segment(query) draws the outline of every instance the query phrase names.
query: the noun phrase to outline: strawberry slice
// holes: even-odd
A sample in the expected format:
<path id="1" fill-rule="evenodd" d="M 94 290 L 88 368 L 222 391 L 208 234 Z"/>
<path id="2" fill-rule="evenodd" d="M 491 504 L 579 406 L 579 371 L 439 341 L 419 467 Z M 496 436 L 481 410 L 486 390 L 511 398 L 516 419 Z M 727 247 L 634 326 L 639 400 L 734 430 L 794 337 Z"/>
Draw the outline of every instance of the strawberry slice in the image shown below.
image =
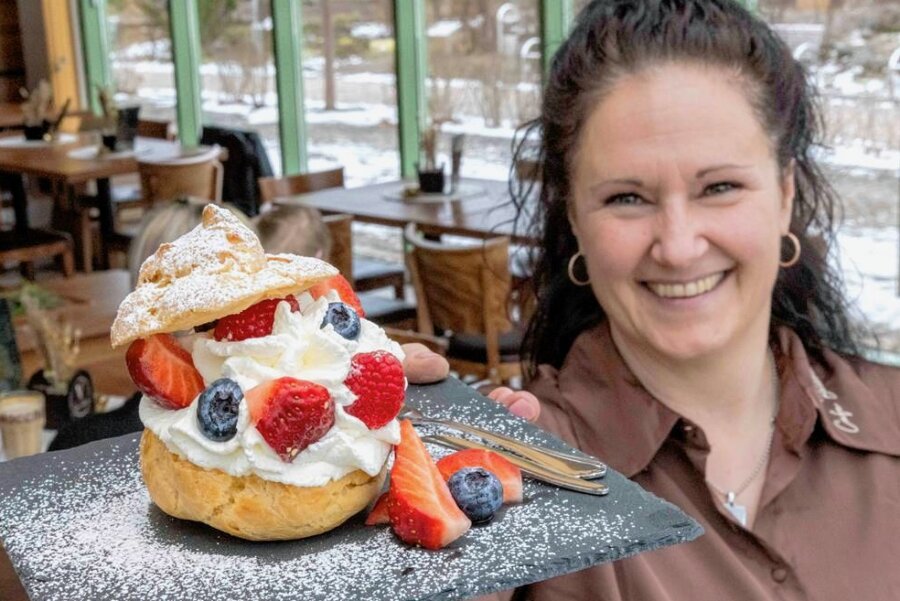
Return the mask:
<path id="1" fill-rule="evenodd" d="M 480 467 L 494 474 L 501 482 L 503 489 L 503 503 L 517 503 L 522 501 L 523 495 L 523 487 L 521 470 L 506 459 L 498 454 L 491 451 L 476 449 L 469 449 L 455 452 L 440 459 L 437 463 L 437 467 L 445 480 L 449 480 L 452 475 L 464 467 Z"/>
<path id="2" fill-rule="evenodd" d="M 157 334 L 145 339 L 139 339 L 131 344 L 126 353 L 126 365 L 132 379 L 141 392 L 153 398 L 162 406 L 172 409 L 180 409 L 189 405 L 193 400 L 205 387 L 202 377 L 195 367 L 191 356 L 176 340 L 171 334 Z"/>
<path id="3" fill-rule="evenodd" d="M 402 363 L 392 354 L 386 351 L 376 351 L 365 353 L 359 353 L 353 356 L 349 373 L 344 383 L 357 397 L 353 404 L 345 407 L 345 411 L 364 422 L 368 428 L 374 430 L 382 427 L 392 420 L 399 412 L 405 398 L 405 380 Z"/>
<path id="4" fill-rule="evenodd" d="M 444 547 L 464 534 L 472 523 L 457 506 L 446 484 L 424 445 L 409 420 L 402 420 L 401 425 L 401 440 L 395 451 L 395 458 L 391 473 L 388 506 L 388 511 L 393 530 L 401 540 L 409 544 L 420 545 L 429 549 L 438 549 Z"/>
<path id="5" fill-rule="evenodd" d="M 389 493 L 385 492 L 378 499 L 372 509 L 369 513 L 365 521 L 365 525 L 370 526 L 375 525 L 388 524 L 390 523 L 390 519 L 388 511 L 388 505 Z"/>
<path id="6" fill-rule="evenodd" d="M 289 377 L 282 377 L 259 385 L 246 392 L 244 396 L 248 404 L 251 419 L 262 436 L 273 450 L 286 462 L 291 462 L 301 451 L 324 436 L 331 428 L 335 422 L 334 403 L 327 389 L 318 384 Z"/>
<path id="7" fill-rule="evenodd" d="M 338 274 L 316 284 L 307 290 L 314 299 L 318 298 L 325 295 L 332 290 L 336 291 L 340 299 L 346 304 L 351 306 L 356 312 L 360 318 L 364 318 L 365 314 L 359 299 L 350 284 L 342 275 Z"/>
<path id="8" fill-rule="evenodd" d="M 297 312 L 301 309 L 295 297 L 290 295 L 284 298 L 274 299 L 267 299 L 259 302 L 239 313 L 224 317 L 218 320 L 215 326 L 213 334 L 216 341 L 239 341 L 251 338 L 267 336 L 272 332 L 275 310 L 280 302 L 287 301 L 290 305 L 292 311 Z"/>

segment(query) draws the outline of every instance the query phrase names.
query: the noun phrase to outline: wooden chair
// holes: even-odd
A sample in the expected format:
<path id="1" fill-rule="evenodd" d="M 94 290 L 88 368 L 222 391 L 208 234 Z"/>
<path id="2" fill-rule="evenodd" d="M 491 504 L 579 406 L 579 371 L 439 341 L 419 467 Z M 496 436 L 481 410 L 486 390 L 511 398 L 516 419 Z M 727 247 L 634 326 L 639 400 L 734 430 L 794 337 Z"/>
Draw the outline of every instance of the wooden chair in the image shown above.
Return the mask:
<path id="1" fill-rule="evenodd" d="M 221 203 L 223 170 L 219 159 L 220 147 L 213 147 L 207 152 L 190 158 L 164 162 L 138 161 L 138 172 L 141 188 L 141 195 L 144 206 L 149 209 L 156 203 L 170 201 L 186 197 L 192 197 L 216 203 Z M 127 254 L 134 232 L 117 231 L 105 244 L 107 252 L 121 252 Z"/>
<path id="2" fill-rule="evenodd" d="M 139 182 L 134 173 L 126 176 L 120 176 L 114 179 L 114 184 L 111 190 L 114 211 L 117 219 L 124 219 L 128 217 L 130 221 L 136 221 L 148 204 L 142 196 Z M 165 140 L 174 140 L 170 122 L 163 120 L 139 119 L 137 129 L 137 135 L 141 137 Z"/>
<path id="3" fill-rule="evenodd" d="M 270 177 L 258 179 L 263 204 L 274 202 L 281 197 L 286 197 L 331 188 L 344 187 L 343 167 L 324 171 L 286 176 L 279 178 Z M 343 273 L 358 292 L 388 287 L 393 287 L 395 298 L 400 299 L 404 298 L 405 273 L 402 267 L 383 261 L 358 257 L 353 257 L 351 270 Z"/>
<path id="4" fill-rule="evenodd" d="M 416 327 L 417 313 L 416 306 L 408 302 L 403 298 L 388 298 L 369 291 L 358 294 L 367 318 L 375 323 L 384 326 L 389 324 L 396 328 L 403 329 L 412 329 Z M 331 240 L 331 248 L 330 255 L 326 258 L 333 266 L 337 267 L 348 281 L 353 281 L 352 238 L 352 216 L 347 214 L 334 214 L 321 217 L 328 228 Z"/>
<path id="5" fill-rule="evenodd" d="M 442 334 L 448 338 L 447 357 L 452 369 L 463 376 L 470 375 L 499 384 L 521 376 L 519 350 L 522 335 L 509 320 L 506 307 L 510 289 L 510 277 L 508 263 L 509 241 L 508 237 L 497 237 L 472 246 L 452 246 L 425 239 L 412 223 L 404 231 L 407 263 L 417 296 L 419 331 L 428 335 Z"/>
<path id="6" fill-rule="evenodd" d="M 165 162 L 138 161 L 138 168 L 142 196 L 146 205 L 151 206 L 155 203 L 172 200 L 183 197 L 194 197 L 216 203 L 221 202 L 223 169 L 219 159 L 219 148 L 215 147 L 208 152 L 191 158 Z"/>
<path id="7" fill-rule="evenodd" d="M 0 232 L 0 264 L 8 262 L 19 262 L 23 275 L 26 279 L 33 280 L 35 276 L 33 262 L 39 259 L 49 257 L 56 257 L 61 270 L 66 277 L 70 277 L 74 272 L 73 244 L 71 238 L 65 233 L 41 229 L 31 229 L 26 232 L 19 232 L 15 229 L 8 231 Z"/>
<path id="8" fill-rule="evenodd" d="M 174 136 L 171 130 L 171 123 L 165 120 L 143 119 L 139 119 L 137 127 L 137 136 L 166 140 L 173 140 Z"/>

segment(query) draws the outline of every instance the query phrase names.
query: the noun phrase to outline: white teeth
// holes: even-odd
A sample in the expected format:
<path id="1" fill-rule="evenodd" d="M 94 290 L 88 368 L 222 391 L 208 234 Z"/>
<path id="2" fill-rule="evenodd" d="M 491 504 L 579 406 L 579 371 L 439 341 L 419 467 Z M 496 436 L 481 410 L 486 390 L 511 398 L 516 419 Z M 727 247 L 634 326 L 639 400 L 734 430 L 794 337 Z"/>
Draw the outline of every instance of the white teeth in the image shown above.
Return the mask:
<path id="1" fill-rule="evenodd" d="M 648 287 L 658 296 L 666 298 L 687 298 L 696 296 L 706 293 L 717 285 L 725 275 L 723 271 L 700 279 L 690 282 L 684 284 L 680 283 L 668 284 L 647 282 Z"/>

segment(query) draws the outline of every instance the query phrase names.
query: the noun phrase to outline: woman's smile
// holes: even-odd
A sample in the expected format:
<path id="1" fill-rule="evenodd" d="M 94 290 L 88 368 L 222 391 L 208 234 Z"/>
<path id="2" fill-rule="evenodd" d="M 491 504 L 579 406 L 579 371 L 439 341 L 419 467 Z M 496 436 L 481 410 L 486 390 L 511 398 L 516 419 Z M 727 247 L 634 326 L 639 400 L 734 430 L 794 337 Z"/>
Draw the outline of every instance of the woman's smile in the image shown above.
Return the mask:
<path id="1" fill-rule="evenodd" d="M 640 283 L 651 291 L 654 295 L 667 299 L 685 299 L 701 296 L 711 291 L 719 285 L 728 273 L 727 271 L 721 271 L 712 274 L 688 281 L 644 281 Z"/>

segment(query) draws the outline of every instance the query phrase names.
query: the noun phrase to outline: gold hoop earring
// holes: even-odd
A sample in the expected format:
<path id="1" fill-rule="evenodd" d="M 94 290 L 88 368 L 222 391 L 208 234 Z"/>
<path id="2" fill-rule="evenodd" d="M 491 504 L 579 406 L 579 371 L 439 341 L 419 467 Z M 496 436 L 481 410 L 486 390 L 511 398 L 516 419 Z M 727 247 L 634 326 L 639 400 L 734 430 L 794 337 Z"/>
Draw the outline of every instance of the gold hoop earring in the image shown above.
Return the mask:
<path id="1" fill-rule="evenodd" d="M 589 276 L 586 280 L 580 280 L 575 276 L 574 269 L 576 261 L 579 257 L 583 257 L 583 253 L 579 250 L 570 259 L 568 263 L 568 276 L 571 282 L 577 286 L 585 286 L 590 284 Z"/>
<path id="2" fill-rule="evenodd" d="M 794 265 L 798 262 L 801 255 L 801 245 L 797 236 L 790 232 L 785 235 L 792 243 L 794 246 L 794 252 L 790 259 L 786 261 L 780 261 L 779 264 L 782 268 L 788 268 Z"/>

